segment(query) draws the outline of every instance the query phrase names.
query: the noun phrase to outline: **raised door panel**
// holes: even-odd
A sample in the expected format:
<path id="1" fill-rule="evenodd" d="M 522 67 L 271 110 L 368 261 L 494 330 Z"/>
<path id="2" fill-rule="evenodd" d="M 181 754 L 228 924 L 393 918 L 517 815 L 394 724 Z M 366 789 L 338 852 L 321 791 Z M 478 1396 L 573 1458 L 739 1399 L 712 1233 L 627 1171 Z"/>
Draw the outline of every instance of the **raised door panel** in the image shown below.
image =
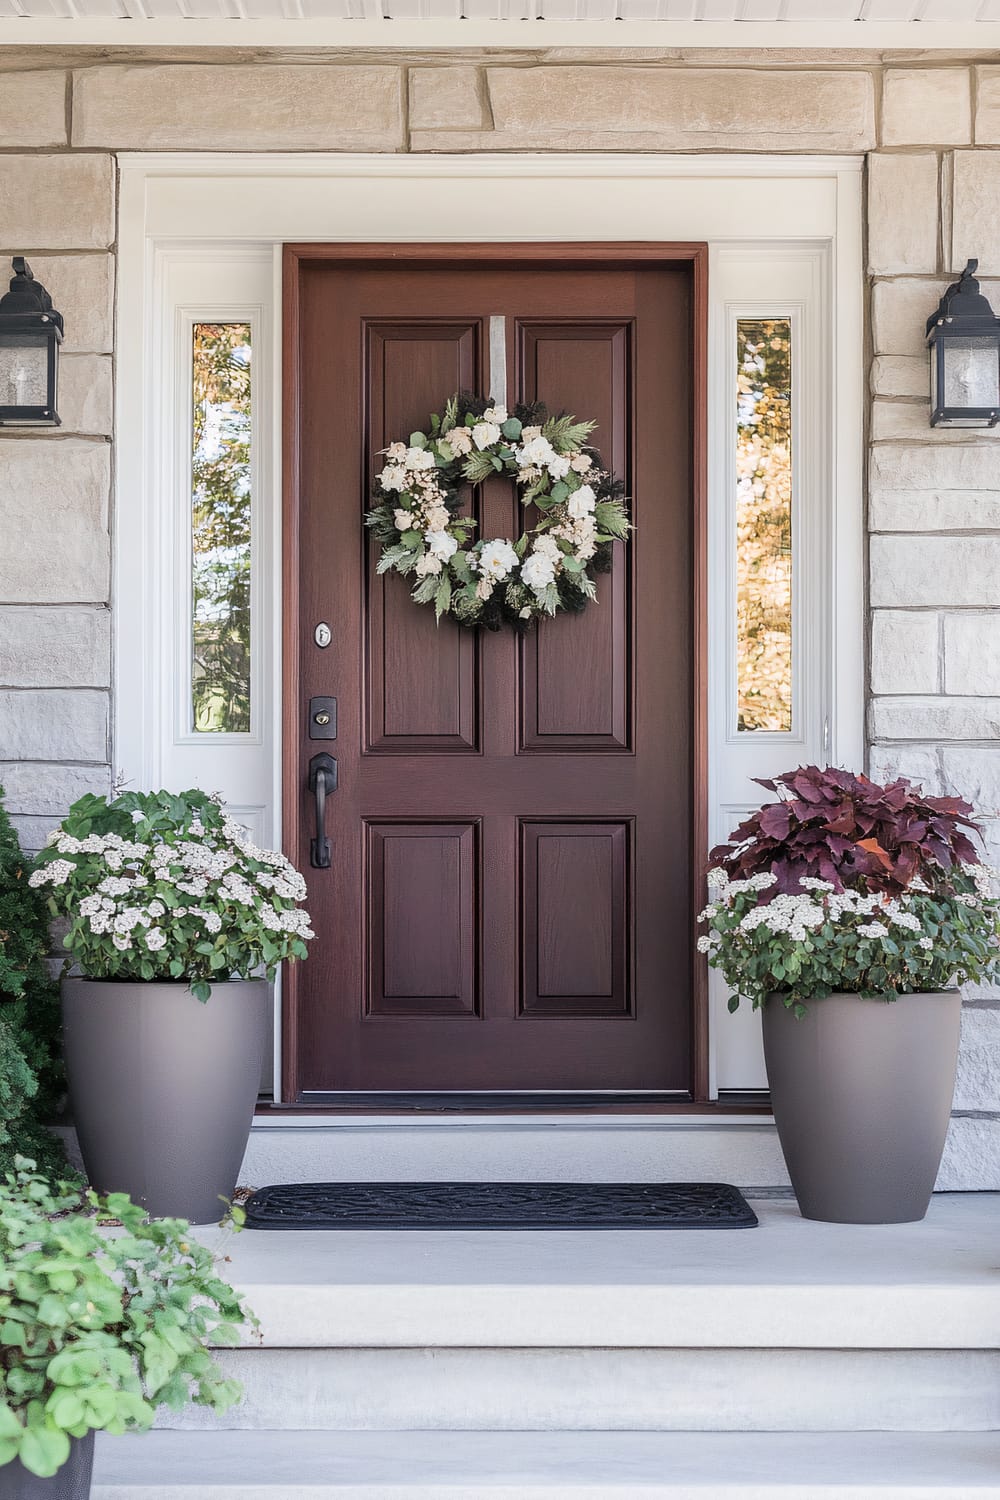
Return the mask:
<path id="1" fill-rule="evenodd" d="M 367 750 L 374 753 L 473 752 L 479 747 L 478 640 L 474 632 L 437 628 L 433 609 L 415 607 L 409 597 L 413 582 L 393 574 L 380 576 L 374 571 L 379 548 L 369 540 L 366 624 Z M 425 431 L 430 415 L 450 392 L 476 387 L 482 328 L 476 320 L 451 323 L 367 323 L 365 327 L 365 386 L 369 464 L 365 494 L 371 495 L 375 474 L 384 461 L 379 450 L 419 429 Z"/>
<path id="2" fill-rule="evenodd" d="M 473 823 L 370 823 L 366 824 L 367 862 L 368 994 L 365 1009 L 368 1016 L 475 1016 L 478 1011 L 478 915 L 480 908 L 477 826 Z"/>
<path id="3" fill-rule="evenodd" d="M 579 1016 L 591 1015 L 622 1016 L 631 1012 L 630 861 L 631 826 L 629 821 L 564 821 L 540 822 L 524 820 L 521 826 L 522 951 L 522 1013 L 526 1015 Z"/>
<path id="4" fill-rule="evenodd" d="M 580 751 L 621 752 L 632 748 L 631 679 L 630 561 L 627 548 L 616 542 L 611 573 L 598 579 L 598 599 L 580 616 L 561 615 L 526 634 L 522 649 L 520 724 L 521 753 Z M 515 335 L 519 392 L 525 401 L 537 399 L 598 423 L 592 438 L 606 466 L 630 488 L 632 468 L 632 322 L 611 320 L 573 322 L 545 324 L 519 321 Z"/>

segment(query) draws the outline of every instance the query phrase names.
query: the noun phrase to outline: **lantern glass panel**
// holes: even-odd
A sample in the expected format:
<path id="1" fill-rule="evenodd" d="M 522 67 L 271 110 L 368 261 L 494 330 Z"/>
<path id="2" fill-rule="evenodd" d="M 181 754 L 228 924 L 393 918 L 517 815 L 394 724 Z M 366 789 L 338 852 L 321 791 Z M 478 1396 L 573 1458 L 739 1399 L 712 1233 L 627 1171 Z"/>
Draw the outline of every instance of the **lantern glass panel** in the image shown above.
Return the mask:
<path id="1" fill-rule="evenodd" d="M 16 336 L 0 337 L 0 406 L 46 408 L 49 404 L 48 377 L 50 339 L 44 333 L 37 336 L 22 333 Z"/>
<path id="2" fill-rule="evenodd" d="M 947 408 L 970 409 L 997 409 L 1000 405 L 1000 357 L 997 340 L 989 336 L 949 338 L 943 340 L 943 391 L 936 393 L 937 403 Z"/>

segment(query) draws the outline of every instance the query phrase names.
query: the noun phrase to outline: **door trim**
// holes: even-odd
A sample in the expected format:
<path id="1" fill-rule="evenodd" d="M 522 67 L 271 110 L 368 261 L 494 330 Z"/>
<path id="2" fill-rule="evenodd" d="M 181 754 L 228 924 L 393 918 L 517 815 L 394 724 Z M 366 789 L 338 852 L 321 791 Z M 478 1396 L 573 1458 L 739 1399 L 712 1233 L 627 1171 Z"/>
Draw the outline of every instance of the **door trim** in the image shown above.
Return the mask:
<path id="1" fill-rule="evenodd" d="M 708 842 L 708 661 L 707 553 L 708 247 L 706 243 L 603 242 L 341 243 L 286 244 L 283 251 L 282 450 L 282 578 L 282 821 L 285 853 L 300 868 L 309 854 L 300 814 L 298 729 L 302 711 L 299 660 L 299 584 L 301 560 L 298 500 L 301 474 L 299 365 L 301 268 L 315 261 L 439 263 L 449 261 L 516 264 L 688 265 L 692 276 L 691 373 L 692 388 L 692 677 L 692 868 L 690 872 L 692 911 L 700 909 L 705 882 Z M 691 1092 L 675 1101 L 696 1107 L 710 1103 L 708 963 L 699 956 L 692 956 L 692 1005 Z M 298 1029 L 301 976 L 297 964 L 286 966 L 282 986 L 282 1096 L 285 1101 L 317 1106 L 316 1096 L 305 1096 L 299 1084 Z M 560 1107 L 567 1112 L 614 1101 L 614 1093 L 585 1098 L 574 1091 Z M 382 1108 L 414 1108 L 412 1093 L 378 1095 Z M 632 1091 L 624 1099 L 634 1112 L 663 1106 L 664 1095 L 658 1095 L 647 1105 Z M 322 1105 L 351 1105 L 355 1095 L 322 1095 Z M 459 1094 L 454 1108 L 468 1108 L 468 1095 Z M 364 1103 L 371 1107 L 377 1096 L 365 1093 Z M 532 1095 L 525 1092 L 522 1107 L 530 1107 Z M 489 1109 L 486 1095 L 480 1107 Z"/>

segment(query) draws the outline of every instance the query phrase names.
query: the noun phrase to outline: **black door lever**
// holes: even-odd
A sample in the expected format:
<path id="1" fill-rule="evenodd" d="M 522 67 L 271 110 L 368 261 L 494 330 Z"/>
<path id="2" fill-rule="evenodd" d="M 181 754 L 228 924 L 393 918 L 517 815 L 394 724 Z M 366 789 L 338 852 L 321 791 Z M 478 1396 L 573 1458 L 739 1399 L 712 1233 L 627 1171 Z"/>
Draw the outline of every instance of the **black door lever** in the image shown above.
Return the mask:
<path id="1" fill-rule="evenodd" d="M 331 863 L 331 845 L 325 831 L 327 794 L 336 791 L 338 783 L 338 768 L 336 759 L 328 753 L 322 752 L 313 756 L 309 763 L 308 785 L 315 798 L 315 835 L 310 844 L 310 861 L 313 868 L 328 869 Z"/>

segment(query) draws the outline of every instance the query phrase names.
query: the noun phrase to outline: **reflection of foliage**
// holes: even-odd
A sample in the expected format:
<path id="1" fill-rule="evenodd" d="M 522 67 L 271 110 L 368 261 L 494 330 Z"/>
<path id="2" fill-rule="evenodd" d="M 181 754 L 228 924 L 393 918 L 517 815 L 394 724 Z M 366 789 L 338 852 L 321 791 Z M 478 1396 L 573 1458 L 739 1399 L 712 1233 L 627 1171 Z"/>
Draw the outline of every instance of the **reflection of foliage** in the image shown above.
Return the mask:
<path id="1" fill-rule="evenodd" d="M 250 327 L 244 323 L 196 324 L 193 331 L 193 447 L 192 454 L 193 628 L 193 724 L 197 731 L 246 732 L 250 730 L 250 576 L 251 482 Z"/>
<path id="2" fill-rule="evenodd" d="M 791 727 L 791 596 L 792 574 L 791 537 L 791 331 L 789 319 L 738 321 L 737 508 L 737 572 L 738 708 L 740 730 L 790 731 Z"/>

